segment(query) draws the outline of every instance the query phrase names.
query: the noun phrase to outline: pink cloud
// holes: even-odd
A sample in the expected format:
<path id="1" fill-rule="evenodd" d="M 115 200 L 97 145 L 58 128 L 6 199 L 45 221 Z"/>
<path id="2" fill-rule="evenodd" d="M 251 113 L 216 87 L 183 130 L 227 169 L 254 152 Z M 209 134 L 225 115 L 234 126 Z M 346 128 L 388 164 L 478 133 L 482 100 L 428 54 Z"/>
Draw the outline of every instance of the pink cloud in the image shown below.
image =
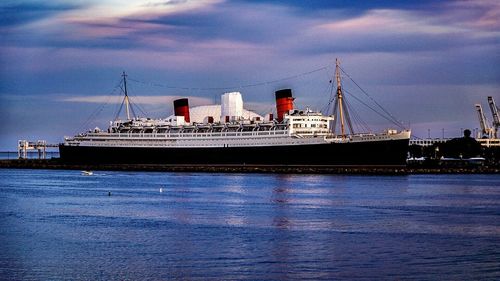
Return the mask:
<path id="1" fill-rule="evenodd" d="M 446 3 L 449 9 L 461 20 L 456 22 L 457 25 L 463 25 L 482 30 L 488 30 L 496 32 L 500 29 L 500 2 L 496 0 L 463 0 Z"/>
<path id="2" fill-rule="evenodd" d="M 173 101 L 180 98 L 188 98 L 191 106 L 208 105 L 213 104 L 212 99 L 190 96 L 174 96 L 164 95 L 162 96 L 135 96 L 131 97 L 134 103 L 139 104 L 149 105 L 153 105 L 164 104 L 169 105 L 173 104 Z M 121 104 L 123 97 L 116 96 L 102 95 L 96 95 L 94 96 L 73 96 L 66 98 L 58 98 L 59 101 L 67 102 L 80 103 L 97 103 L 101 104 L 106 103 L 117 104 Z"/>
<path id="3" fill-rule="evenodd" d="M 372 10 L 359 17 L 319 24 L 314 28 L 323 31 L 346 34 L 359 33 L 371 34 L 376 33 L 428 33 L 435 34 L 459 31 L 457 28 L 447 25 L 434 24 L 430 18 L 423 18 L 419 15 L 408 11 L 398 10 Z"/>

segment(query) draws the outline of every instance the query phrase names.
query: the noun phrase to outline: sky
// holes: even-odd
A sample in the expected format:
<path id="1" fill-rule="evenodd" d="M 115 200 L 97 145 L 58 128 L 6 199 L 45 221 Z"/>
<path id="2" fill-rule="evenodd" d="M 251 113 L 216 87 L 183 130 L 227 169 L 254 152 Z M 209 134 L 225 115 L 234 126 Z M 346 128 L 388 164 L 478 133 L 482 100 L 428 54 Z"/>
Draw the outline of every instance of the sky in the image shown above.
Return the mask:
<path id="1" fill-rule="evenodd" d="M 292 88 L 296 107 L 330 111 L 330 81 L 334 74 L 335 59 L 339 58 L 343 71 L 342 81 L 353 115 L 360 118 L 374 131 L 394 126 L 371 110 L 377 106 L 363 106 L 375 100 L 413 132 L 415 137 L 458 137 L 463 128 L 476 129 L 479 124 L 474 104 L 481 103 L 490 122 L 491 118 L 486 96 L 493 96 L 500 105 L 500 2 L 495 0 L 449 1 L 357 1 L 201 0 L 197 1 L 185 0 L 48 0 L 42 1 L 2 0 L 0 7 L 0 150 L 15 150 L 18 139 L 45 140 L 51 143 L 63 142 L 63 138 L 96 127 L 107 128 L 109 120 L 114 119 L 121 100 L 119 85 L 122 72 L 127 72 L 129 93 L 139 115 L 160 118 L 172 115 L 172 100 L 179 97 L 189 97 L 191 106 L 217 103 L 224 92 L 241 91 L 246 108 L 263 115 L 274 110 L 274 90 Z"/>

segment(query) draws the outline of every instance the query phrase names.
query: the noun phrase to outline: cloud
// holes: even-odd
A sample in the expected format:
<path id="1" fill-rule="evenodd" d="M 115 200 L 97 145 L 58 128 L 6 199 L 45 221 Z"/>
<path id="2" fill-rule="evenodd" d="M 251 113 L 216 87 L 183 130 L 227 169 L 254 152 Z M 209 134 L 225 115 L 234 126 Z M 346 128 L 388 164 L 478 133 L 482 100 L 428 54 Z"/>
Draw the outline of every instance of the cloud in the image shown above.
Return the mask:
<path id="1" fill-rule="evenodd" d="M 480 30 L 494 32 L 499 36 L 500 24 L 500 2 L 495 0 L 478 0 L 474 1 L 470 0 L 460 0 L 458 1 L 454 1 L 447 3 L 443 6 L 449 11 L 440 18 L 442 22 L 459 26 L 463 26 L 480 31 Z"/>
<path id="2" fill-rule="evenodd" d="M 256 9 L 249 5 L 244 4 L 236 5 L 231 2 L 214 5 L 211 9 L 195 9 L 178 13 L 166 14 L 150 17 L 129 17 L 121 20 L 118 24 L 130 25 L 133 24 L 145 24 L 151 28 L 143 30 L 138 30 L 143 36 L 169 38 L 174 38 L 180 45 L 201 43 L 215 41 L 230 41 L 248 44 L 258 44 L 263 45 L 278 42 L 284 37 L 293 36 L 302 23 L 296 21 L 293 17 L 289 17 L 288 9 L 280 7 L 269 6 L 264 9 Z"/>
<path id="3" fill-rule="evenodd" d="M 77 12 L 67 13 L 63 19 L 67 22 L 71 23 L 84 22 L 117 20 L 123 18 L 137 16 L 145 18 L 165 14 L 177 13 L 194 9 L 205 9 L 214 4 L 220 2 L 220 0 L 194 0 L 176 1 L 154 0 L 150 0 L 146 3 L 142 0 L 130 0 L 126 1 L 114 0 L 108 0 L 104 1 L 96 1 Z"/>
<path id="4" fill-rule="evenodd" d="M 135 96 L 130 98 L 131 102 L 138 104 L 149 105 L 153 105 L 166 104 L 170 105 L 173 104 L 173 101 L 180 98 L 188 98 L 189 100 L 190 106 L 208 105 L 213 104 L 213 101 L 210 99 L 191 96 Z M 88 103 L 111 104 L 121 104 L 124 97 L 118 97 L 115 95 L 98 95 L 96 96 L 74 96 L 63 98 L 59 98 L 58 101 L 77 103 Z"/>
<path id="5" fill-rule="evenodd" d="M 33 2 L 16 2 L 12 3 L 8 3 L 0 4 L 0 27 L 10 27 L 29 23 L 47 18 L 53 17 L 62 13 L 74 10 L 79 10 L 84 6 L 80 5 L 61 3 Z"/>
<path id="6" fill-rule="evenodd" d="M 168 1 L 154 2 L 149 2 L 145 4 L 144 5 L 144 6 L 149 7 L 156 7 L 168 5 L 175 5 L 184 4 L 188 2 L 188 0 L 166 0 Z"/>
<path id="7" fill-rule="evenodd" d="M 312 27 L 307 31 L 306 37 L 317 43 L 311 46 L 305 46 L 299 49 L 313 53 L 323 50 L 338 50 L 342 52 L 405 52 L 449 50 L 472 45 L 487 44 L 491 45 L 498 44 L 499 33 L 486 30 L 479 31 L 467 26 L 447 22 L 449 15 L 436 15 L 431 17 L 425 16 L 420 12 L 389 9 L 391 10 L 371 10 L 361 16 L 343 20 L 331 20 Z M 455 15 L 453 19 L 462 18 L 454 11 L 449 11 Z M 332 38 L 342 38 L 342 40 L 332 40 Z"/>
<path id="8" fill-rule="evenodd" d="M 311 6 L 300 1 L 261 1 L 259 9 L 245 1 L 227 2 L 206 0 L 201 2 L 185 1 L 151 1 L 145 4 L 141 1 L 130 1 L 116 9 L 108 9 L 113 1 L 102 1 L 54 18 L 51 29 L 46 26 L 42 34 L 38 26 L 25 27 L 21 32 L 8 36 L 3 44 L 19 45 L 20 41 L 25 47 L 72 48 L 78 50 L 103 49 L 160 52 L 168 57 L 179 56 L 185 58 L 200 55 L 201 61 L 207 60 L 201 56 L 212 57 L 207 63 L 232 53 L 248 52 L 248 56 L 258 56 L 267 61 L 265 54 L 283 56 L 306 56 L 330 53 L 408 52 L 446 50 L 467 45 L 490 44 L 498 43 L 498 31 L 488 29 L 498 23 L 495 19 L 499 5 L 489 1 L 479 1 L 478 5 L 467 1 L 439 2 L 441 3 L 408 1 L 394 5 L 386 1 L 366 4 L 324 1 L 316 1 Z M 296 14 L 295 10 L 328 10 L 327 14 Z M 356 15 L 345 11 L 357 9 Z M 422 9 L 431 5 L 434 9 Z M 482 26 L 489 27 L 483 30 Z"/>
<path id="9" fill-rule="evenodd" d="M 365 4 L 338 2 L 328 5 L 328 1 L 317 4 L 322 7 L 310 7 L 300 2 L 261 1 L 257 7 L 244 1 L 229 2 L 207 1 L 191 6 L 191 1 L 181 2 L 149 1 L 145 10 L 133 9 L 139 2 L 132 1 L 119 13 L 103 17 L 98 15 L 91 20 L 70 16 L 56 17 L 57 21 L 64 23 L 61 28 L 45 28 L 41 30 L 33 26 L 24 27 L 22 32 L 8 36 L 2 44 L 13 45 L 0 49 L 3 73 L 30 71 L 36 73 L 61 70 L 79 71 L 96 68 L 161 71 L 171 81 L 178 80 L 180 76 L 207 77 L 208 83 L 218 78 L 220 84 L 232 84 L 228 80 L 246 83 L 269 80 L 265 77 L 282 77 L 327 64 L 326 60 L 338 56 L 361 62 L 353 65 L 362 71 L 372 64 L 392 65 L 385 73 L 387 83 L 439 83 L 496 83 L 499 70 L 495 67 L 498 57 L 491 57 L 499 47 L 498 32 L 487 28 L 483 30 L 478 23 L 492 21 L 487 12 L 496 11 L 498 5 L 490 1 L 460 1 L 418 4 L 414 0 L 392 6 L 388 2 Z M 296 10 L 329 10 L 328 14 L 297 14 Z M 93 8 L 85 7 L 84 11 L 110 6 L 111 2 L 93 3 Z M 154 6 L 176 6 L 170 10 L 157 9 L 154 13 L 144 12 Z M 343 13 L 347 9 L 359 9 L 359 14 Z M 364 75 L 376 77 L 380 81 L 381 71 Z M 190 85 L 194 82 L 184 79 L 182 84 Z M 467 66 L 471 73 L 461 72 Z"/>
<path id="10" fill-rule="evenodd" d="M 333 10 L 342 10 L 352 15 L 362 13 L 368 10 L 379 9 L 405 9 L 410 10 L 423 9 L 437 2 L 433 0 L 415 0 L 397 1 L 389 0 L 367 1 L 360 1 L 338 0 L 334 1 L 328 0 L 305 1 L 301 0 L 289 0 L 285 1 L 281 0 L 236 0 L 236 2 L 266 5 L 270 5 L 288 7 L 292 9 L 297 13 L 307 15 L 313 14 L 317 15 L 331 12 Z M 448 1 L 439 1 L 443 3 Z"/>
<path id="11" fill-rule="evenodd" d="M 459 31 L 458 28 L 447 26 L 441 26 L 432 24 L 428 18 L 423 18 L 416 13 L 409 11 L 389 9 L 386 10 L 379 9 L 367 11 L 364 15 L 344 20 L 329 22 L 315 27 L 325 32 L 330 31 L 342 32 L 371 33 L 407 33 L 423 33 L 440 34 Z"/>
<path id="12" fill-rule="evenodd" d="M 107 100 L 107 94 L 90 97 L 86 93 L 104 93 L 125 69 L 136 80 L 192 88 L 223 87 L 229 85 L 244 85 L 286 77 L 330 64 L 339 56 L 347 72 L 370 93 L 390 109 L 396 107 L 395 115 L 414 124 L 450 118 L 475 123 L 474 114 L 460 117 L 461 112 L 468 112 L 475 96 L 498 93 L 500 70 L 499 2 L 491 0 L 463 1 L 273 1 L 192 1 L 164 0 L 136 1 L 102 0 L 76 1 L 56 0 L 48 2 L 19 0 L 0 3 L 2 17 L 0 21 L 0 95 L 12 93 L 35 104 L 31 95 L 48 95 L 55 92 L 67 93 L 64 97 L 58 96 L 58 106 L 37 107 L 41 117 L 63 104 L 74 111 L 89 109 Z M 267 112 L 274 106 L 273 90 L 286 87 L 293 88 L 298 105 L 321 109 L 329 95 L 323 91 L 332 73 L 315 73 L 314 77 L 281 82 L 256 88 L 246 88 L 242 92 L 249 107 L 261 112 Z M 130 83 L 131 93 L 138 94 L 136 103 L 157 109 L 169 107 L 173 99 L 185 95 L 191 97 L 193 104 L 211 104 L 211 99 L 195 97 L 219 96 L 221 91 L 197 91 L 162 88 L 144 89 Z M 13 120 L 18 120 L 26 109 L 22 107 L 14 113 L 13 108 L 3 106 L 2 110 L 10 111 Z M 449 100 L 462 101 L 450 106 Z M 118 96 L 113 105 L 121 103 Z M 11 16 L 14 6 L 18 13 Z M 59 115 L 55 120 L 65 119 Z"/>
<path id="13" fill-rule="evenodd" d="M 142 0 L 119 1 L 115 0 L 107 0 L 105 1 L 87 1 L 85 5 L 63 4 L 67 2 L 65 1 L 48 4 L 41 4 L 34 2 L 6 5 L 0 8 L 2 15 L 0 22 L 3 26 L 7 35 L 0 45 L 11 46 L 51 47 L 62 48 L 128 49 L 142 47 L 148 49 L 148 45 L 140 44 L 141 40 L 136 44 L 134 39 L 143 37 L 144 31 L 153 29 L 152 25 L 145 22 L 141 24 L 137 21 L 127 22 L 127 18 L 139 18 L 143 20 L 162 15 L 175 14 L 198 9 L 209 10 L 209 6 L 220 2 L 220 0 L 182 1 L 165 1 L 151 0 L 145 4 Z"/>

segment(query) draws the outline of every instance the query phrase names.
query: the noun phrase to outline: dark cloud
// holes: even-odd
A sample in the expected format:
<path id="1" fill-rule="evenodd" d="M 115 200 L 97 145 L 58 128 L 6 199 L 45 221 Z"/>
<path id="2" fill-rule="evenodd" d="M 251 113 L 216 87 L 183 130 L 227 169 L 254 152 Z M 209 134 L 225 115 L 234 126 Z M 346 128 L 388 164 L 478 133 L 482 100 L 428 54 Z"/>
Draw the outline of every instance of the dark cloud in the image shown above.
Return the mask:
<path id="1" fill-rule="evenodd" d="M 103 38 L 93 38 L 91 39 L 83 37 L 79 39 L 68 40 L 64 37 L 49 37 L 42 40 L 36 40 L 28 38 L 31 36 L 40 39 L 40 34 L 35 31 L 21 34 L 13 34 L 5 38 L 4 42 L 1 44 L 12 46 L 17 46 L 21 41 L 24 48 L 34 47 L 32 48 L 66 48 L 89 49 L 105 49 L 114 50 L 135 49 L 144 47 L 129 37 L 125 36 L 110 36 Z"/>
<path id="2" fill-rule="evenodd" d="M 50 17 L 58 13 L 64 12 L 70 10 L 74 10 L 82 7 L 78 5 L 62 4 L 50 4 L 42 2 L 30 2 L 28 3 L 10 4 L 0 6 L 0 26 L 8 27 L 18 25 L 24 24 L 39 20 L 45 18 Z"/>
<path id="3" fill-rule="evenodd" d="M 237 0 L 232 2 L 246 3 L 256 5 L 254 4 L 273 5 L 292 8 L 295 12 L 307 14 L 312 13 L 322 13 L 323 11 L 338 10 L 343 10 L 352 14 L 357 14 L 362 13 L 368 10 L 379 9 L 391 9 L 414 10 L 427 10 L 431 6 L 436 6 L 436 1 L 432 0 L 414 0 L 398 1 L 388 0 L 366 1 L 338 0 L 313 0 L 309 1 L 297 0 Z M 454 2 L 452 1 L 439 1 L 441 5 L 447 2 Z"/>
<path id="4" fill-rule="evenodd" d="M 416 33 L 374 34 L 367 33 L 360 36 L 351 36 L 343 34 L 343 40 L 331 40 L 332 37 L 328 36 L 324 39 L 319 36 L 310 39 L 313 44 L 306 44 L 298 46 L 296 50 L 299 54 L 307 55 L 320 54 L 325 54 L 333 52 L 350 53 L 409 53 L 435 51 L 433 52 L 447 51 L 455 49 L 461 49 L 467 46 L 493 46 L 498 45 L 498 39 L 489 37 L 465 39 L 471 34 L 465 33 L 435 34 Z"/>
<path id="5" fill-rule="evenodd" d="M 232 3 L 220 3 L 215 9 L 199 10 L 193 10 L 161 16 L 152 19 L 130 18 L 121 20 L 121 23 L 127 25 L 138 23 L 143 23 L 152 24 L 156 26 L 148 30 L 139 30 L 143 34 L 147 34 L 157 36 L 168 36 L 182 40 L 206 41 L 207 40 L 233 40 L 239 42 L 247 42 L 264 44 L 281 40 L 281 38 L 293 36 L 302 24 L 295 21 L 287 16 L 282 9 L 269 7 L 269 10 L 260 10 L 250 6 L 242 5 L 235 5 Z"/>

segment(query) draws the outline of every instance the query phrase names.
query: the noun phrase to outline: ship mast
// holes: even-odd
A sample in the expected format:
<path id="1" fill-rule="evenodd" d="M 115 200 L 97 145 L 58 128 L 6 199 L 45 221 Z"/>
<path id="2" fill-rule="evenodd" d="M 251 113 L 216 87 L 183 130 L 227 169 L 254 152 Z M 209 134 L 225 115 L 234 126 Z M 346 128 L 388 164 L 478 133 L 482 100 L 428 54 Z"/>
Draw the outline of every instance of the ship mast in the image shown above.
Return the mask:
<path id="1" fill-rule="evenodd" d="M 124 71 L 122 75 L 123 79 L 124 87 L 124 92 L 125 96 L 124 99 L 126 107 L 127 120 L 130 120 L 130 116 L 129 101 L 127 89 L 126 78 L 127 76 Z"/>
<path id="2" fill-rule="evenodd" d="M 343 111 L 343 102 L 342 97 L 343 99 L 341 84 L 339 61 L 336 57 L 336 70 L 335 75 L 336 73 L 337 91 L 337 96 L 338 104 L 339 116 L 341 128 L 341 134 L 342 138 L 345 138 L 345 129 Z"/>

